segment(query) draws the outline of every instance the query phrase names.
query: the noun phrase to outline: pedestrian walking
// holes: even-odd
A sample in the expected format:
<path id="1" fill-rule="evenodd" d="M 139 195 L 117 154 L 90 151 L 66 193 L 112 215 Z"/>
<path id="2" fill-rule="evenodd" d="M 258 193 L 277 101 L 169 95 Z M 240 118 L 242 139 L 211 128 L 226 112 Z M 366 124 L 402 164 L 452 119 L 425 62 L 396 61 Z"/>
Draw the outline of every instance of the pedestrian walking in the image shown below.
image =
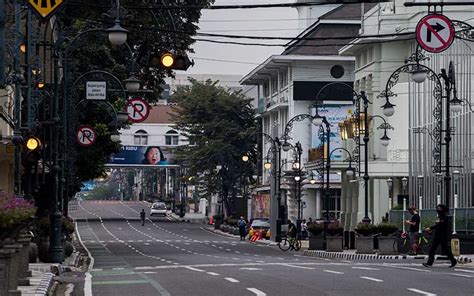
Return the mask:
<path id="1" fill-rule="evenodd" d="M 449 245 L 448 244 L 450 240 L 449 223 L 447 215 L 449 210 L 446 205 L 440 204 L 436 208 L 438 216 L 438 220 L 434 223 L 436 224 L 426 229 L 434 232 L 433 237 L 432 244 L 429 251 L 429 257 L 427 263 L 423 263 L 423 266 L 427 267 L 431 267 L 434 261 L 435 252 L 440 245 L 442 250 L 448 257 L 451 262 L 450 268 L 456 267 L 457 262 L 452 253 Z"/>
<path id="2" fill-rule="evenodd" d="M 415 206 L 409 207 L 409 211 L 412 216 L 411 220 L 406 220 L 405 223 L 410 225 L 409 228 L 409 235 L 411 250 L 411 255 L 417 255 L 418 250 L 419 246 L 417 242 L 418 240 L 419 232 L 419 228 L 421 220 L 420 216 L 419 215 Z"/>
<path id="3" fill-rule="evenodd" d="M 302 234 L 302 239 L 306 239 L 307 235 L 307 223 L 305 219 L 302 220 L 301 229 L 302 233 L 301 236 Z"/>
<path id="4" fill-rule="evenodd" d="M 140 213 L 140 217 L 142 225 L 143 227 L 145 223 L 145 220 L 146 214 L 144 209 L 142 209 L 142 211 Z"/>
<path id="5" fill-rule="evenodd" d="M 240 220 L 238 222 L 239 232 L 240 236 L 240 240 L 245 240 L 246 234 L 246 224 L 247 224 L 243 216 L 240 216 Z"/>

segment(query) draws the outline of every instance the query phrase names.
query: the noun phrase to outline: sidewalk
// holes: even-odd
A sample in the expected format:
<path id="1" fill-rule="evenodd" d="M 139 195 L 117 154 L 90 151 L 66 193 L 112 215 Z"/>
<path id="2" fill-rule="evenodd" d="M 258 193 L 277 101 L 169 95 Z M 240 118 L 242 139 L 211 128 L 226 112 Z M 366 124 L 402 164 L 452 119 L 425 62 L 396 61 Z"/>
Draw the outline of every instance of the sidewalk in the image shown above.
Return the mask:
<path id="1" fill-rule="evenodd" d="M 325 258 L 332 259 L 355 260 L 413 260 L 417 259 L 422 260 L 427 260 L 428 256 L 426 255 L 419 255 L 415 256 L 407 255 L 390 255 L 368 254 L 357 254 L 355 250 L 345 250 L 342 252 L 329 252 L 321 250 L 305 250 L 303 255 L 313 257 Z M 473 263 L 474 255 L 462 255 L 457 257 L 458 263 Z M 441 260 L 447 260 L 446 256 L 437 255 L 435 258 Z"/>
<path id="2" fill-rule="evenodd" d="M 178 221 L 196 223 L 207 223 L 207 218 L 204 214 L 198 213 L 185 213 L 185 215 L 184 217 L 180 217 L 174 213 L 170 213 L 170 217 Z"/>

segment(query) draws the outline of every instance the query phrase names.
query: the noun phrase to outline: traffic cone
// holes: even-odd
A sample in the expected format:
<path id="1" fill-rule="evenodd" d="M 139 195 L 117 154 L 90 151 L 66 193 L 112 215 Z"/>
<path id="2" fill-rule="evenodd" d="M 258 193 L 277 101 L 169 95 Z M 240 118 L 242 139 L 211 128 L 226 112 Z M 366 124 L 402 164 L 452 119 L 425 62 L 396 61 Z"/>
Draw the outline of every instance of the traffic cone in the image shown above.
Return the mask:
<path id="1" fill-rule="evenodd" d="M 211 216 L 209 222 L 210 225 L 214 225 L 214 221 L 212 220 L 214 220 L 213 217 L 214 216 Z"/>
<path id="2" fill-rule="evenodd" d="M 261 240 L 262 238 L 263 232 L 261 228 L 260 231 L 259 231 L 257 240 Z"/>

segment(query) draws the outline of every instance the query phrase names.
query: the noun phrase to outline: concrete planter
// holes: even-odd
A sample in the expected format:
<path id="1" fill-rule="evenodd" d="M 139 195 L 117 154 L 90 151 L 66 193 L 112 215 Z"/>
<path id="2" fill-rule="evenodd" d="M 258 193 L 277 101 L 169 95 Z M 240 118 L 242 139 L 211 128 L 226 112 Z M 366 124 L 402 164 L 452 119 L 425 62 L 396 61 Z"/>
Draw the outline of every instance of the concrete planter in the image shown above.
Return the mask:
<path id="1" fill-rule="evenodd" d="M 375 253 L 374 248 L 374 238 L 371 236 L 357 236 L 356 239 L 356 253 L 361 254 L 371 254 Z"/>
<path id="2" fill-rule="evenodd" d="M 324 236 L 310 236 L 309 239 L 309 245 L 308 249 L 311 250 L 325 250 L 326 248 L 326 243 L 323 237 Z"/>
<path id="3" fill-rule="evenodd" d="M 342 252 L 343 250 L 343 241 L 342 236 L 327 236 L 326 239 L 326 251 L 331 252 Z"/>
<path id="4" fill-rule="evenodd" d="M 392 236 L 393 237 L 388 237 L 380 236 L 376 239 L 378 239 L 378 253 L 382 255 L 391 255 L 398 254 L 397 242 L 397 238 Z"/>
<path id="5" fill-rule="evenodd" d="M 235 235 L 239 235 L 240 233 L 239 232 L 239 228 L 234 228 L 232 234 Z"/>

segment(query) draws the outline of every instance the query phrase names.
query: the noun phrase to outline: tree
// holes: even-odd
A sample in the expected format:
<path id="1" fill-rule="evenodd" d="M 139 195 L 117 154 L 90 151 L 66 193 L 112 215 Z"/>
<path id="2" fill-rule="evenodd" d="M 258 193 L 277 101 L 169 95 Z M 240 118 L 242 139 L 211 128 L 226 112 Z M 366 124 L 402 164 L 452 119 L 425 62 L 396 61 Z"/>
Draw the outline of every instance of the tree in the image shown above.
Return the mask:
<path id="1" fill-rule="evenodd" d="M 191 141 L 192 145 L 186 145 L 180 146 L 173 151 L 177 159 L 186 169 L 186 176 L 200 176 L 200 181 L 206 185 L 208 193 L 219 193 L 225 206 L 227 216 L 233 214 L 233 202 L 239 191 L 238 185 L 242 179 L 253 175 L 253 168 L 249 163 L 241 161 L 243 154 L 255 155 L 255 136 L 256 125 L 254 110 L 249 99 L 240 91 L 233 92 L 218 85 L 218 81 L 211 81 L 199 82 L 190 78 L 191 86 L 179 88 L 172 98 L 178 103 L 174 110 L 173 121 L 180 132 Z M 217 165 L 221 166 L 221 170 L 216 170 Z"/>

